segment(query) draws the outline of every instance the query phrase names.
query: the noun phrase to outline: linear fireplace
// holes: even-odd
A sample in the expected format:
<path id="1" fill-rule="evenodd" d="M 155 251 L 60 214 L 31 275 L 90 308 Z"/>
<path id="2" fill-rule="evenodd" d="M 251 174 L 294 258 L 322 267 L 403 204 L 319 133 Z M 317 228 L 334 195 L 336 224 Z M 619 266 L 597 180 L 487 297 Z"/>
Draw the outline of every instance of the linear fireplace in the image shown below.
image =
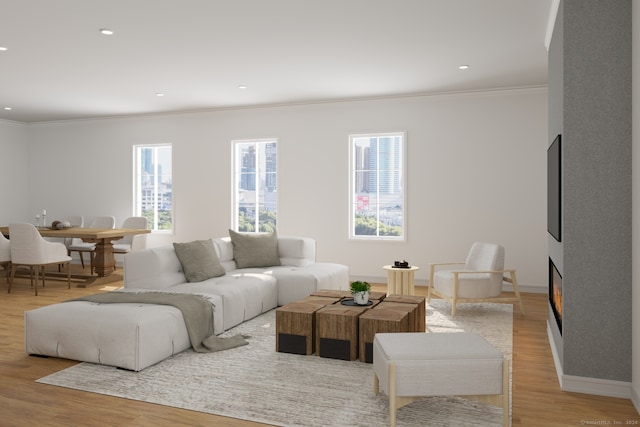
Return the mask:
<path id="1" fill-rule="evenodd" d="M 549 301 L 561 335 L 562 335 L 562 314 L 563 310 L 562 277 L 550 257 L 549 259 Z"/>

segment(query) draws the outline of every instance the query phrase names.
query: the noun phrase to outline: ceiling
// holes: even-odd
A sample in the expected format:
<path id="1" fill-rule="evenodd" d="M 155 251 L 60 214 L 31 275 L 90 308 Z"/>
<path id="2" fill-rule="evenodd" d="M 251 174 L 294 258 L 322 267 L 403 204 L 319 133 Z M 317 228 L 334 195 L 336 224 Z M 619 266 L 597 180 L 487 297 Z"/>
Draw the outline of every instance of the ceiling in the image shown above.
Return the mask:
<path id="1" fill-rule="evenodd" d="M 0 0 L 0 46 L 7 50 L 0 50 L 0 119 L 28 123 L 100 117 L 315 102 L 350 99 L 547 85 L 547 53 L 544 42 L 553 0 L 109 0 Z M 98 31 L 105 28 L 115 33 L 105 37 Z M 457 69 L 462 64 L 470 66 L 466 71 Z"/>

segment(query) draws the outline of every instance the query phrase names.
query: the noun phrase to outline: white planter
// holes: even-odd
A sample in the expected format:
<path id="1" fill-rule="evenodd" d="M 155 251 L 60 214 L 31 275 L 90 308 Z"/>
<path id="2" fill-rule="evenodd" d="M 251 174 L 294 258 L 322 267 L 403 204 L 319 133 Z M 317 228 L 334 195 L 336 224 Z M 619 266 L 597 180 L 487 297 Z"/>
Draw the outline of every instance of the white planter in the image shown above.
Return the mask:
<path id="1" fill-rule="evenodd" d="M 356 304 L 361 305 L 365 305 L 368 303 L 369 297 L 369 291 L 362 291 L 364 292 L 360 292 L 353 294 L 354 300 Z"/>

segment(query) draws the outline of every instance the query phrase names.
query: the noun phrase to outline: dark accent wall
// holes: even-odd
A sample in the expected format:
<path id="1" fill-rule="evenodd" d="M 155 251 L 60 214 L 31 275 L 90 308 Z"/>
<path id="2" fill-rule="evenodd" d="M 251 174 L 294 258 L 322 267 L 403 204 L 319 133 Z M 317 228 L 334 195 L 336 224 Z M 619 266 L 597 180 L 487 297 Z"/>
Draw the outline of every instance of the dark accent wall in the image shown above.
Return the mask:
<path id="1" fill-rule="evenodd" d="M 631 318 L 631 208 L 631 0 L 561 0 L 549 52 L 549 145 L 557 133 L 563 136 L 562 174 L 563 242 L 559 243 L 549 238 L 549 253 L 563 277 L 563 336 L 552 330 L 565 375 L 631 382 L 632 353 Z M 551 314 L 549 323 L 556 323 Z"/>

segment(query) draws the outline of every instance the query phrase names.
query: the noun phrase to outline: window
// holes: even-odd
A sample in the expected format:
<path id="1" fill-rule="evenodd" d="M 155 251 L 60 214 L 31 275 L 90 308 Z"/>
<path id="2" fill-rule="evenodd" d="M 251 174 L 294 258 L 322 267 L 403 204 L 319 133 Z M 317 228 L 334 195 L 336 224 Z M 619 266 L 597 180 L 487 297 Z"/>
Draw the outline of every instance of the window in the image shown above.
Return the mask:
<path id="1" fill-rule="evenodd" d="M 147 217 L 150 230 L 159 231 L 172 231 L 173 225 L 172 180 L 172 145 L 146 145 L 134 146 L 134 168 L 135 180 L 134 203 L 135 211 L 134 215 Z"/>
<path id="2" fill-rule="evenodd" d="M 349 137 L 350 151 L 350 237 L 357 239 L 373 238 L 391 240 L 403 240 L 405 232 L 405 218 L 404 167 L 405 137 L 404 133 L 386 133 L 380 134 L 353 135 Z"/>
<path id="3" fill-rule="evenodd" d="M 276 230 L 277 196 L 277 140 L 265 140 L 233 141 L 233 186 L 233 226 L 236 231 L 243 232 L 271 232 Z"/>

